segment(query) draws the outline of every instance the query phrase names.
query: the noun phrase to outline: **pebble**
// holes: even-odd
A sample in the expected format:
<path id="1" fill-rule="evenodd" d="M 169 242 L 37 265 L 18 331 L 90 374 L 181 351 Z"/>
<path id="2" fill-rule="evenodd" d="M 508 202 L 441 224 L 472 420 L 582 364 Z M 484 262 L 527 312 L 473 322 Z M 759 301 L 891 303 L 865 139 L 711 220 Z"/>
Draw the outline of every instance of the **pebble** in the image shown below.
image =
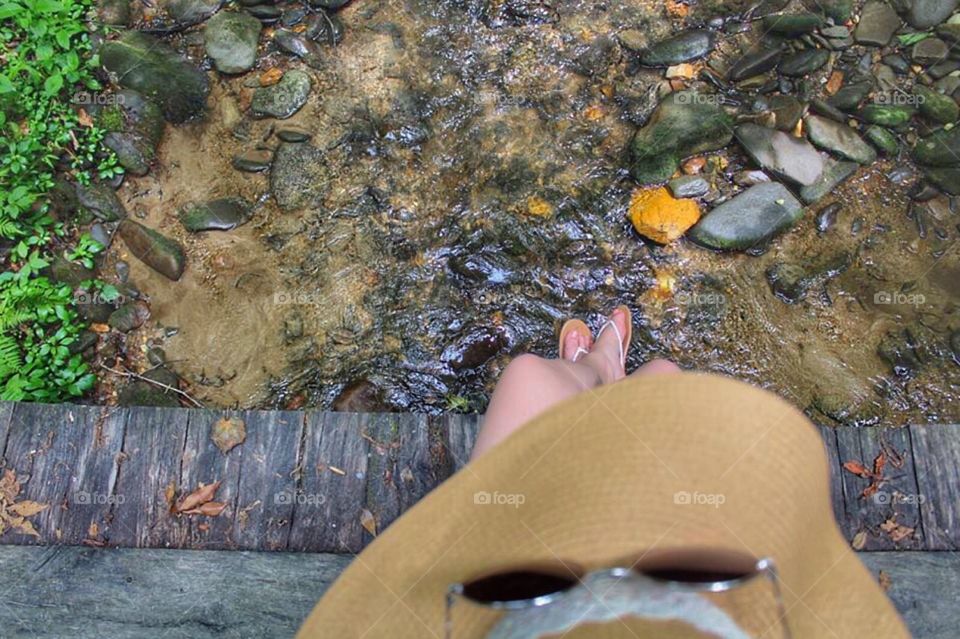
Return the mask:
<path id="1" fill-rule="evenodd" d="M 822 235 L 831 229 L 835 224 L 842 206 L 838 201 L 824 206 L 817 214 L 815 220 L 815 226 L 818 234 Z"/>
<path id="2" fill-rule="evenodd" d="M 703 196 L 709 191 L 710 185 L 708 181 L 702 177 L 695 175 L 690 175 L 673 179 L 668 183 L 668 187 L 675 198 L 694 198 Z"/>
<path id="3" fill-rule="evenodd" d="M 231 197 L 213 200 L 205 203 L 184 208 L 179 215 L 180 221 L 186 230 L 193 232 L 216 230 L 226 231 L 237 227 L 247 222 L 250 218 L 252 211 L 252 207 L 250 203 L 242 198 L 235 198 Z"/>
<path id="4" fill-rule="evenodd" d="M 675 199 L 667 188 L 661 187 L 647 188 L 634 191 L 629 207 L 628 216 L 636 231 L 642 235 L 660 244 L 667 244 L 678 239 L 700 219 L 700 209 L 696 201 L 691 199 Z M 702 180 L 694 175 L 685 179 Z"/>
<path id="5" fill-rule="evenodd" d="M 698 59 L 708 54 L 714 48 L 714 33 L 707 30 L 689 30 L 653 44 L 641 56 L 641 63 L 646 66 L 653 67 L 665 67 Z"/>
<path id="6" fill-rule="evenodd" d="M 254 92 L 251 108 L 254 117 L 273 117 L 279 119 L 288 118 L 294 114 L 307 102 L 311 89 L 310 77 L 303 71 L 294 69 L 286 72 L 281 80 L 275 85 L 257 88 Z"/>
<path id="7" fill-rule="evenodd" d="M 923 66 L 927 66 L 935 64 L 942 61 L 948 57 L 950 50 L 946 42 L 938 38 L 933 37 L 922 40 L 914 45 L 911 51 L 911 58 L 914 62 Z"/>
<path id="8" fill-rule="evenodd" d="M 761 243 L 793 225 L 802 215 L 803 207 L 786 187 L 776 181 L 753 186 L 707 213 L 687 234 L 692 240 L 704 246 L 721 250 L 744 250 Z"/>
<path id="9" fill-rule="evenodd" d="M 259 21 L 246 13 L 222 11 L 212 17 L 207 23 L 203 32 L 206 54 L 212 58 L 218 71 L 228 74 L 242 73 L 251 69 L 256 61 L 256 57 L 261 25 Z"/>
<path id="10" fill-rule="evenodd" d="M 787 56 L 779 63 L 779 71 L 784 75 L 794 77 L 802 77 L 819 69 L 829 60 L 830 52 L 825 49 L 806 49 L 804 50 Z"/>
<path id="11" fill-rule="evenodd" d="M 819 179 L 823 169 L 823 160 L 818 152 L 807 142 L 782 132 L 750 123 L 737 126 L 735 133 L 737 139 L 749 155 L 760 167 L 773 173 L 779 177 L 800 185 L 812 185 Z"/>
<path id="12" fill-rule="evenodd" d="M 802 201 L 808 204 L 814 203 L 831 193 L 834 189 L 845 181 L 856 172 L 859 167 L 857 163 L 849 161 L 837 161 L 831 158 L 826 163 L 819 179 L 812 184 L 801 188 L 799 193 Z"/>
<path id="13" fill-rule="evenodd" d="M 864 137 L 879 150 L 890 156 L 895 156 L 899 149 L 899 144 L 895 135 L 886 128 L 876 125 L 871 125 L 864 131 Z"/>
<path id="14" fill-rule="evenodd" d="M 734 62 L 729 69 L 727 76 L 730 80 L 736 82 L 747 78 L 765 73 L 776 67 L 782 55 L 780 49 L 760 49 L 762 50 L 747 53 Z"/>
<path id="15" fill-rule="evenodd" d="M 812 143 L 819 147 L 861 164 L 870 164 L 876 160 L 876 151 L 869 145 L 849 126 L 815 115 L 808 115 L 804 120 L 808 137 Z"/>
<path id="16" fill-rule="evenodd" d="M 137 222 L 127 219 L 119 225 L 118 234 L 125 243 L 132 254 L 149 267 L 174 281 L 179 280 L 185 268 L 185 254 L 179 243 Z"/>
<path id="17" fill-rule="evenodd" d="M 270 151 L 257 149 L 245 152 L 234 157 L 232 161 L 233 167 L 239 170 L 247 172 L 260 172 L 265 171 L 270 168 L 273 156 Z"/>
<path id="18" fill-rule="evenodd" d="M 899 29 L 901 21 L 895 10 L 886 2 L 881 0 L 869 0 L 862 10 L 860 20 L 854 33 L 855 40 L 860 44 L 872 46 L 886 46 L 890 41 L 894 33 Z"/>
<path id="19" fill-rule="evenodd" d="M 312 133 L 305 129 L 298 127 L 290 126 L 286 126 L 277 129 L 276 134 L 278 138 L 285 142 L 289 142 L 293 143 L 300 142 L 304 142 L 308 140 L 312 137 Z"/>

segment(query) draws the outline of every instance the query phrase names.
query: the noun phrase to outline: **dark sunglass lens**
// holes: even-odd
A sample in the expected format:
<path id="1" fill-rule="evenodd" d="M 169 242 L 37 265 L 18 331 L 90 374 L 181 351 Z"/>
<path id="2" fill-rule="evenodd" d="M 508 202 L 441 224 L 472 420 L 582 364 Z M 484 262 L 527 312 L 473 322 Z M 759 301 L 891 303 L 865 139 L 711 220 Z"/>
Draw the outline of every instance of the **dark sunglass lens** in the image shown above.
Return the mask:
<path id="1" fill-rule="evenodd" d="M 522 570 L 496 574 L 478 579 L 465 584 L 463 595 L 479 603 L 502 603 L 528 600 L 564 591 L 576 584 L 576 578 L 571 575 L 563 575 L 532 571 Z"/>
<path id="2" fill-rule="evenodd" d="M 695 549 L 670 550 L 650 553 L 639 561 L 635 568 L 640 573 L 657 580 L 688 584 L 707 584 L 745 579 L 756 573 L 757 560 L 748 554 L 725 550 Z"/>
<path id="3" fill-rule="evenodd" d="M 658 580 L 693 584 L 723 582 L 744 578 L 753 573 L 740 571 L 700 570 L 681 567 L 663 567 L 642 570 L 643 574 Z"/>

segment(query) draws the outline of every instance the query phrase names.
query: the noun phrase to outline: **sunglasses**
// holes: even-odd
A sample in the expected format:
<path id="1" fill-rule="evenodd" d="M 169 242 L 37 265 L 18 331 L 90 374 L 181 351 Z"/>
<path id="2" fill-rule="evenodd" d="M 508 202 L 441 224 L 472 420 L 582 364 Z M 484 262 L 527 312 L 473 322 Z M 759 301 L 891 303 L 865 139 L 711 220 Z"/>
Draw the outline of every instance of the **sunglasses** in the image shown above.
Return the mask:
<path id="1" fill-rule="evenodd" d="M 692 548 L 649 552 L 620 566 L 588 572 L 576 565 L 560 561 L 516 567 L 487 574 L 449 587 L 446 604 L 445 632 L 447 639 L 482 636 L 492 639 L 513 639 L 562 634 L 587 623 L 621 622 L 629 618 L 657 621 L 681 621 L 715 635 L 740 639 L 761 635 L 766 638 L 778 636 L 771 629 L 779 628 L 781 637 L 791 639 L 777 571 L 771 558 L 758 559 L 745 553 L 714 549 Z"/>

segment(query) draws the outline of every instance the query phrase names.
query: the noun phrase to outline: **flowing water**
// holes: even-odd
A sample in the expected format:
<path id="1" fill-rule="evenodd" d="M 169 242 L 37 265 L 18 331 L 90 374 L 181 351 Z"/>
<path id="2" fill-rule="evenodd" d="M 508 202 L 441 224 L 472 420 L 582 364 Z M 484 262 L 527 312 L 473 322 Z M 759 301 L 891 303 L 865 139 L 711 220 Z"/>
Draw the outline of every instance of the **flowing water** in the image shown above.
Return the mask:
<path id="1" fill-rule="evenodd" d="M 956 246 L 960 218 L 941 195 L 923 229 L 907 213 L 906 187 L 891 182 L 898 160 L 877 161 L 807 212 L 793 229 L 754 254 L 712 252 L 682 240 L 666 247 L 649 243 L 635 233 L 625 215 L 633 183 L 626 171 L 628 141 L 655 106 L 662 72 L 632 65 L 615 38 L 624 28 L 641 29 L 655 39 L 677 28 L 663 17 L 663 3 L 535 2 L 487 3 L 384 0 L 352 3 L 339 13 L 347 28 L 344 42 L 325 50 L 322 68 L 312 69 L 266 47 L 257 67 L 304 68 L 314 80 L 309 103 L 287 122 L 312 131 L 312 144 L 324 150 L 332 181 L 322 206 L 284 213 L 271 197 L 269 176 L 235 171 L 231 158 L 258 145 L 276 146 L 275 120 L 252 120 L 243 115 L 251 99 L 250 75 L 216 79 L 203 122 L 167 128 L 157 168 L 145 178 L 128 178 L 120 193 L 131 215 L 185 244 L 188 271 L 174 284 L 130 258 L 131 280 L 149 296 L 154 323 L 141 337 L 161 346 L 195 398 L 218 406 L 330 406 L 344 389 L 374 406 L 411 411 L 482 410 L 499 372 L 514 354 L 527 351 L 554 356 L 559 323 L 571 316 L 584 317 L 595 330 L 612 307 L 625 302 L 634 312 L 634 346 L 627 369 L 658 355 L 686 367 L 734 376 L 781 393 L 822 423 L 884 424 L 958 420 L 960 263 Z M 235 195 L 260 203 L 251 222 L 233 231 L 188 234 L 175 219 L 178 208 L 189 202 Z M 773 294 L 766 272 L 777 264 L 803 267 L 815 275 L 806 298 L 789 304 Z M 709 164 L 723 181 L 749 163 L 732 147 Z M 817 234 L 814 213 L 832 200 L 843 205 L 833 229 Z M 177 44 L 199 60 L 203 49 L 186 33 Z M 126 258 L 122 243 L 114 243 L 114 259 Z"/>

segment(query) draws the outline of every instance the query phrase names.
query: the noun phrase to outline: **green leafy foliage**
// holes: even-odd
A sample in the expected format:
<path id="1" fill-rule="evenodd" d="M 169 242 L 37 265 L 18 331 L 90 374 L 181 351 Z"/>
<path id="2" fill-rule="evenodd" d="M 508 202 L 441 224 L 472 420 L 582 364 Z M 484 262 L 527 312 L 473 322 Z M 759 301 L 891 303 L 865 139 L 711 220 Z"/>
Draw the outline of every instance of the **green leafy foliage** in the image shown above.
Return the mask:
<path id="1" fill-rule="evenodd" d="M 53 221 L 47 196 L 59 171 L 79 182 L 88 183 L 93 177 L 108 178 L 120 172 L 115 156 L 101 144 L 105 132 L 83 118 L 75 96 L 102 88 L 93 73 L 98 64 L 83 17 L 92 5 L 91 0 L 0 0 L 0 163 L 0 246 L 5 246 L 4 271 L 0 278 L 0 395 L 3 399 L 53 401 L 81 395 L 92 387 L 94 378 L 80 356 L 69 353 L 83 325 L 72 306 L 71 288 L 50 282 L 43 272 L 51 249 L 67 234 L 64 224 Z M 103 248 L 85 236 L 66 256 L 91 268 L 95 254 Z"/>

